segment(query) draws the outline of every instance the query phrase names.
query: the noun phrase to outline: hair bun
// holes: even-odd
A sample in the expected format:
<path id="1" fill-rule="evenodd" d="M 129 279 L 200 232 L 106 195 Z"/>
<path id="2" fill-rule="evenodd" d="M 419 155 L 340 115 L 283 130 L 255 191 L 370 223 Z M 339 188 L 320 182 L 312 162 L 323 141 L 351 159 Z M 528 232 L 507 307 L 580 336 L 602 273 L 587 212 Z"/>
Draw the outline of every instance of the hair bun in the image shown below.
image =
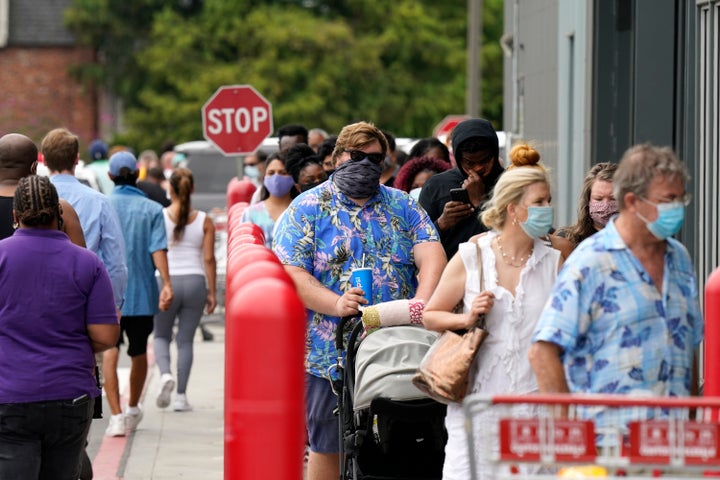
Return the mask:
<path id="1" fill-rule="evenodd" d="M 528 144 L 524 143 L 525 144 L 518 144 L 511 149 L 509 156 L 513 167 L 532 166 L 537 166 L 540 160 L 540 154 Z"/>

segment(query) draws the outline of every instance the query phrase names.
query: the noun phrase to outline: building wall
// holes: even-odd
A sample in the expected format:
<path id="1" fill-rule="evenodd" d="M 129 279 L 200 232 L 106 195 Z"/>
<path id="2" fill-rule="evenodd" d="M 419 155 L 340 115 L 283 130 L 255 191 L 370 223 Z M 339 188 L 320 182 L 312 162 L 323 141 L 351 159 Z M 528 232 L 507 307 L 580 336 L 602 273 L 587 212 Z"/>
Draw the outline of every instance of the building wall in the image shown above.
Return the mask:
<path id="1" fill-rule="evenodd" d="M 512 57 L 506 57 L 505 64 L 506 78 L 505 95 L 505 128 L 512 131 L 514 141 L 525 140 L 529 142 L 541 153 L 543 162 L 556 172 L 558 153 L 558 101 L 557 97 L 558 79 L 558 0 L 505 0 L 505 32 L 513 32 Z M 557 185 L 553 185 L 553 198 L 557 193 Z"/>
<path id="2" fill-rule="evenodd" d="M 39 143 L 46 132 L 61 125 L 78 134 L 85 145 L 97 136 L 97 116 L 96 97 L 92 89 L 77 82 L 69 73 L 73 65 L 91 58 L 92 53 L 87 50 L 71 47 L 34 47 L 28 48 L 8 47 L 0 50 L 0 84 L 2 88 L 0 95 L 0 135 L 12 132 L 24 133 Z"/>

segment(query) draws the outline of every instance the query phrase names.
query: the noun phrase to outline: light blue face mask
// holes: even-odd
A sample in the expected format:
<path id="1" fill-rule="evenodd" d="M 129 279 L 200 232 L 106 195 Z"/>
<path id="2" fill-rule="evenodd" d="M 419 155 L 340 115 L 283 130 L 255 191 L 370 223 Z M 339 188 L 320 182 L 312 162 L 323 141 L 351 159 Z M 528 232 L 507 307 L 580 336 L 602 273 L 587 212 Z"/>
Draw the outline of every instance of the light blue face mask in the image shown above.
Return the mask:
<path id="1" fill-rule="evenodd" d="M 685 206 L 683 202 L 678 201 L 656 204 L 646 199 L 640 198 L 645 202 L 655 206 L 658 212 L 658 217 L 655 221 L 651 222 L 646 219 L 637 211 L 638 217 L 644 221 L 648 229 L 654 236 L 660 240 L 664 240 L 678 232 L 682 226 L 684 220 Z"/>
<path id="2" fill-rule="evenodd" d="M 521 222 L 520 225 L 524 232 L 531 238 L 537 238 L 545 236 L 549 231 L 552 226 L 554 218 L 553 208 L 550 206 L 532 206 L 527 208 L 528 210 L 528 218 L 525 222 Z"/>
<path id="3" fill-rule="evenodd" d="M 419 201 L 419 196 L 421 191 L 421 187 L 419 187 L 409 191 L 409 195 L 414 199 L 417 201 Z"/>
<path id="4" fill-rule="evenodd" d="M 244 168 L 244 175 L 253 180 L 254 180 L 258 179 L 260 175 L 260 171 L 256 165 L 245 165 Z"/>

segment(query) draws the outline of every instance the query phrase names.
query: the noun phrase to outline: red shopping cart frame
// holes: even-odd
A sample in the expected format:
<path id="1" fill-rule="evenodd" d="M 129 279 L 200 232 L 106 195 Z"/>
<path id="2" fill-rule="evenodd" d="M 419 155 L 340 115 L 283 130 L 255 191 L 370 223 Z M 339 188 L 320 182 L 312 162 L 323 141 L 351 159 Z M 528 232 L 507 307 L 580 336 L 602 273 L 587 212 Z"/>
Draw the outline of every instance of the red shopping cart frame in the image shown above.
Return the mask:
<path id="1" fill-rule="evenodd" d="M 720 466 L 720 425 L 715 414 L 720 408 L 720 397 L 640 397 L 620 395 L 533 394 L 523 395 L 469 396 L 464 403 L 467 418 L 471 418 L 474 411 L 506 405 L 534 405 L 548 407 L 542 411 L 552 411 L 556 414 L 542 414 L 528 418 L 500 417 L 498 425 L 499 462 L 509 463 L 513 462 L 575 464 L 592 463 L 614 467 L 641 465 L 646 466 L 669 466 L 673 468 L 693 467 L 700 468 Z M 607 451 L 599 454 L 596 443 L 598 431 L 592 419 L 569 418 L 565 415 L 570 408 L 579 407 L 606 407 L 610 409 L 622 409 L 645 408 L 667 413 L 668 418 L 631 421 L 618 427 L 623 429 L 622 444 L 608 456 Z M 688 414 L 695 413 L 695 418 L 678 418 L 673 412 Z"/>

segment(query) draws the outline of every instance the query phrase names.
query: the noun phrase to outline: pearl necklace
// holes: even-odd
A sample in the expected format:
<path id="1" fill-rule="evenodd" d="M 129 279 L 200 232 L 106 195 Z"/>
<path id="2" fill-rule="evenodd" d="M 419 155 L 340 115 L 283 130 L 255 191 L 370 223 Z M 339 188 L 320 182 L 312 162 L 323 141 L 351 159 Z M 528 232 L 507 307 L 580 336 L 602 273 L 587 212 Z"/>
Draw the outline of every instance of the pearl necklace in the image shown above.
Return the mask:
<path id="1" fill-rule="evenodd" d="M 496 242 L 502 259 L 504 263 L 515 268 L 522 268 L 533 253 L 535 247 L 531 247 L 530 252 L 526 255 L 518 259 L 516 264 L 516 256 L 510 256 L 504 252 L 499 234 L 496 238 Z"/>

